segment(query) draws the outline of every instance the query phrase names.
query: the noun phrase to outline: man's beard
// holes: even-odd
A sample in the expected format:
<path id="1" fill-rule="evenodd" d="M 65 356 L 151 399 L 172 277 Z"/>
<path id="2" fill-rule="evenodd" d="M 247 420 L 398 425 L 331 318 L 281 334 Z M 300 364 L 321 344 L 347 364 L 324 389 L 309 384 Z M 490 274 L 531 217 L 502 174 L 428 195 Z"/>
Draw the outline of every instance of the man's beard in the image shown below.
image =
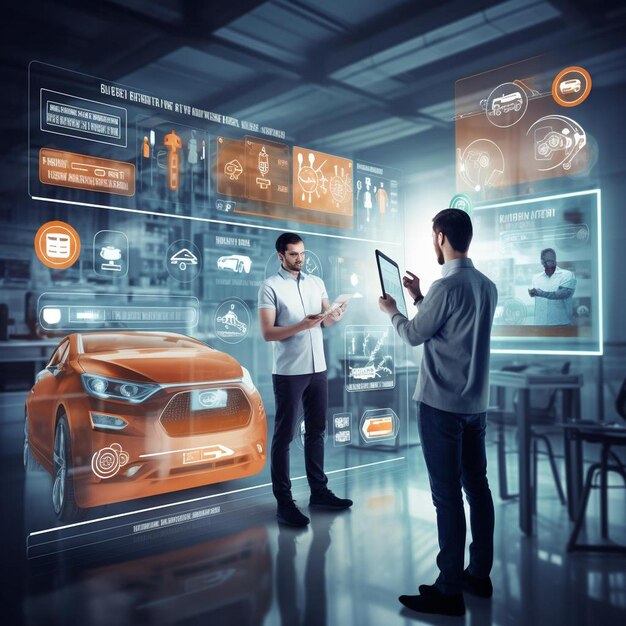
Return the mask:
<path id="1" fill-rule="evenodd" d="M 283 266 L 286 270 L 291 271 L 300 272 L 302 268 L 303 263 L 302 262 L 290 263 L 285 259 Z"/>
<path id="2" fill-rule="evenodd" d="M 435 243 L 434 246 L 438 264 L 440 265 L 444 265 L 445 261 L 445 260 L 441 247 L 437 244 L 439 243 Z"/>

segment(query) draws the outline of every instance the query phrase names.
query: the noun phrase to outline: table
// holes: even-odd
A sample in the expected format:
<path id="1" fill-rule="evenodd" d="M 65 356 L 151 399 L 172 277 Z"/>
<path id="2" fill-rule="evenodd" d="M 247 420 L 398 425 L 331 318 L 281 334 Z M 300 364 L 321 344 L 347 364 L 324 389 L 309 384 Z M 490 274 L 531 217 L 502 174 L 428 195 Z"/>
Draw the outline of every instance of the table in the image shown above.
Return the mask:
<path id="1" fill-rule="evenodd" d="M 583 376 L 578 374 L 540 373 L 523 371 L 517 372 L 494 370 L 490 371 L 490 385 L 497 389 L 499 406 L 504 406 L 503 397 L 506 389 L 518 390 L 518 398 L 515 413 L 519 441 L 518 458 L 519 493 L 519 527 L 528 536 L 533 535 L 532 517 L 531 458 L 531 440 L 530 397 L 533 390 L 561 390 L 563 395 L 563 420 L 580 420 L 580 390 L 583 384 Z M 582 490 L 582 452 L 580 443 L 571 442 L 565 448 L 565 462 L 567 470 L 567 492 L 568 510 L 571 520 L 575 517 Z"/>

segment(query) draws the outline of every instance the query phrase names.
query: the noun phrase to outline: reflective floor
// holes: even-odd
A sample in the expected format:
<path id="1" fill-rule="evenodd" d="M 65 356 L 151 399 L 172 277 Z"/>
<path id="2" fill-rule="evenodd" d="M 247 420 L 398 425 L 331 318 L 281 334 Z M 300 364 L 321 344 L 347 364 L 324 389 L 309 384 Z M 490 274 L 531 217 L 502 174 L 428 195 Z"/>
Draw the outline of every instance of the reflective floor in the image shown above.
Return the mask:
<path id="1" fill-rule="evenodd" d="M 407 462 L 370 466 L 350 473 L 333 475 L 331 485 L 337 494 L 355 499 L 353 510 L 337 514 L 311 512 L 312 526 L 302 531 L 277 527 L 273 500 L 267 487 L 220 500 L 220 512 L 196 523 L 180 524 L 112 542 L 94 533 L 91 545 L 73 549 L 71 545 L 59 544 L 60 554 L 26 560 L 23 529 L 23 471 L 17 458 L 6 465 L 0 479 L 5 498 L 3 524 L 10 526 L 3 532 L 3 605 L 9 624 L 50 625 L 194 624 L 385 626 L 419 623 L 486 625 L 617 624 L 626 620 L 626 556 L 567 554 L 564 549 L 572 526 L 557 498 L 546 463 L 541 462 L 536 535 L 532 538 L 523 537 L 518 528 L 518 501 L 502 502 L 495 496 L 497 518 L 495 543 L 494 594 L 492 601 L 466 597 L 467 611 L 465 618 L 425 618 L 401 608 L 397 595 L 416 592 L 418 584 L 434 582 L 437 545 L 434 514 L 419 446 L 407 450 Z M 616 488 L 610 490 L 611 538 L 626 543 L 626 491 Z M 588 531 L 591 539 L 597 534 L 597 495 L 592 496 Z M 294 483 L 296 500 L 306 509 L 308 496 L 304 480 Z M 385 459 L 385 453 L 367 451 L 358 454 L 363 465 Z M 490 480 L 496 493 L 495 447 L 489 444 Z M 512 462 L 510 479 L 514 485 L 515 476 Z"/>

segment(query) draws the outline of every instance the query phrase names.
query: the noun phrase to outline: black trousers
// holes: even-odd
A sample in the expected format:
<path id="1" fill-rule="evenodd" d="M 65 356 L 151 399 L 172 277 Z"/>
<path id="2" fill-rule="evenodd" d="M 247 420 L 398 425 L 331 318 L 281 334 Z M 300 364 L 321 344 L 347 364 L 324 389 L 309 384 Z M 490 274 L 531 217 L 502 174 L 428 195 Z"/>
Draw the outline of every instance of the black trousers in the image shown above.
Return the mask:
<path id="1" fill-rule="evenodd" d="M 271 473 L 273 493 L 279 503 L 291 500 L 291 482 L 289 476 L 289 446 L 294 438 L 300 400 L 303 406 L 305 423 L 304 450 L 306 473 L 311 492 L 317 492 L 325 490 L 328 480 L 324 472 L 324 433 L 326 426 L 326 413 L 328 400 L 327 375 L 325 371 L 317 373 L 300 375 L 273 375 L 273 385 L 275 397 L 276 411 L 273 437 L 271 447 Z"/>

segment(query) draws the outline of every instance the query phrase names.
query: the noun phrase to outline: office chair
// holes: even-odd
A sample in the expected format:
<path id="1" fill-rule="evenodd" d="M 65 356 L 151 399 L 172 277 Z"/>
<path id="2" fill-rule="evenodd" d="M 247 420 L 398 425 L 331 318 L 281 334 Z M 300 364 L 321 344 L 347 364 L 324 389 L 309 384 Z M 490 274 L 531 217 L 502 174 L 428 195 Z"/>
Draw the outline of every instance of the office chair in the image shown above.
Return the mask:
<path id="1" fill-rule="evenodd" d="M 626 468 L 618 456 L 611 448 L 626 446 L 626 377 L 616 398 L 616 410 L 621 419 L 621 424 L 603 424 L 593 423 L 593 427 L 586 430 L 584 424 L 576 431 L 576 435 L 582 442 L 597 443 L 601 445 L 600 461 L 591 465 L 587 472 L 579 509 L 567 547 L 567 552 L 582 551 L 611 552 L 626 553 L 626 546 L 615 544 L 579 544 L 577 540 L 585 520 L 587 507 L 591 489 L 600 489 L 600 519 L 601 539 L 608 541 L 608 475 L 610 471 L 621 476 L 626 486 Z M 594 483 L 594 479 L 597 474 L 600 478 L 599 485 Z"/>
<path id="2" fill-rule="evenodd" d="M 561 504 L 565 505 L 566 501 L 558 469 L 556 464 L 554 451 L 549 438 L 550 431 L 548 427 L 557 421 L 556 404 L 558 390 L 554 389 L 550 394 L 547 404 L 543 407 L 531 407 L 530 411 L 532 444 L 531 453 L 531 471 L 533 506 L 536 511 L 538 458 L 539 454 L 547 455 L 557 491 Z M 516 426 L 515 411 L 512 413 L 504 411 L 500 406 L 497 410 L 490 409 L 488 413 L 489 421 L 497 426 L 496 434 L 498 477 L 500 498 L 504 500 L 515 498 L 519 494 L 509 493 L 506 464 L 506 428 Z M 504 366 L 503 371 L 523 371 L 528 366 Z M 571 365 L 569 361 L 563 364 L 559 373 L 565 374 L 569 373 Z M 545 447 L 545 452 L 538 449 L 541 441 Z M 516 403 L 516 395 L 513 399 L 514 407 Z"/>
<path id="3" fill-rule="evenodd" d="M 533 507 L 536 512 L 538 477 L 538 460 L 539 454 L 545 454 L 548 458 L 556 489 L 561 505 L 566 506 L 566 500 L 555 458 L 556 458 L 549 436 L 556 431 L 551 426 L 557 421 L 556 408 L 557 390 L 553 390 L 550 395 L 548 403 L 544 409 L 531 408 L 531 417 L 532 423 L 531 427 L 532 449 L 531 481 L 533 492 Z M 561 368 L 561 374 L 569 374 L 571 365 L 568 360 Z M 545 452 L 539 449 L 540 442 L 544 444 Z"/>

